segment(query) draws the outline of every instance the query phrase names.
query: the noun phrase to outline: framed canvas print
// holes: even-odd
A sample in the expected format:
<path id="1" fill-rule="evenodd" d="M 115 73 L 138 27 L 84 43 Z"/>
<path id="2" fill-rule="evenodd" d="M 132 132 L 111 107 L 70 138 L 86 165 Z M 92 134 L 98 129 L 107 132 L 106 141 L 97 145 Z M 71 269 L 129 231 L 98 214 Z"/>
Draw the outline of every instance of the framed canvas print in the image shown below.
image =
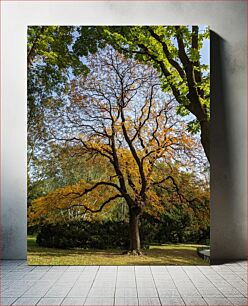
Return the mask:
<path id="1" fill-rule="evenodd" d="M 182 265 L 207 264 L 210 232 L 209 207 L 210 196 L 209 177 L 210 144 L 209 135 L 210 113 L 209 27 L 204 25 L 114 26 L 27 26 L 27 70 L 28 82 L 27 91 L 28 129 L 28 262 L 33 265 Z"/>

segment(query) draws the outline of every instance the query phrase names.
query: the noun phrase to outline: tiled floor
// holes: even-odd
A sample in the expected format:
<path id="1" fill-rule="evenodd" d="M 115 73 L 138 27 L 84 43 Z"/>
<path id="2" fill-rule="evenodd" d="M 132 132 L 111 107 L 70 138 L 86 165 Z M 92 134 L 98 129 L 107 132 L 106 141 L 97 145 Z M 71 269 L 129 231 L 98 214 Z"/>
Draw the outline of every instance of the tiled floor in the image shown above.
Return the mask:
<path id="1" fill-rule="evenodd" d="M 239 262 L 231 264 L 208 266 L 105 266 L 28 266 L 25 261 L 1 261 L 1 300 L 0 305 L 72 305 L 153 305 L 193 305 L 197 306 L 204 305 L 247 305 L 247 262 Z"/>

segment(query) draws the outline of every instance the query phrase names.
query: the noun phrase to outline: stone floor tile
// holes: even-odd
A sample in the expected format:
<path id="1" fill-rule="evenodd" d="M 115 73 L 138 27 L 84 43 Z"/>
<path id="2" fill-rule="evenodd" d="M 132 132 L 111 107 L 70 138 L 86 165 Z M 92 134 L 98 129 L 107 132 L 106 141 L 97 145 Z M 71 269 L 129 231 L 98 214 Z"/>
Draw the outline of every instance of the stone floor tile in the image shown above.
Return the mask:
<path id="1" fill-rule="evenodd" d="M 247 296 L 247 286 L 246 288 L 242 287 L 238 288 L 240 287 L 236 287 L 237 290 L 245 296 Z"/>
<path id="2" fill-rule="evenodd" d="M 84 283 L 93 283 L 94 279 L 95 281 L 95 276 L 93 277 L 89 277 L 80 275 L 78 279 L 77 278 L 76 283 L 81 283 L 79 284 Z"/>
<path id="3" fill-rule="evenodd" d="M 18 297 L 1 297 L 0 300 L 0 305 L 3 306 L 8 306 L 13 304 L 11 303 L 14 303 L 17 298 Z"/>
<path id="4" fill-rule="evenodd" d="M 214 288 L 207 288 L 209 287 L 201 288 L 203 287 L 199 288 L 199 287 L 197 288 L 199 292 L 201 295 L 201 296 L 205 297 L 218 298 L 222 298 L 223 296 L 223 294 L 218 290 Z"/>
<path id="5" fill-rule="evenodd" d="M 35 269 L 35 266 L 25 265 L 19 265 L 15 267 L 15 271 L 25 271 L 29 272 Z"/>
<path id="6" fill-rule="evenodd" d="M 60 279 L 61 279 L 62 273 L 63 272 L 49 272 L 51 271 L 47 272 L 42 276 L 40 280 L 47 281 L 53 280 L 56 281 Z"/>
<path id="7" fill-rule="evenodd" d="M 181 268 L 185 271 L 194 272 L 198 272 L 198 270 L 197 266 L 184 266 Z"/>
<path id="8" fill-rule="evenodd" d="M 227 286 L 229 287 L 223 287 L 225 288 L 218 287 L 218 288 L 222 294 L 226 297 L 243 297 L 243 294 L 239 291 L 235 289 L 231 286 Z"/>
<path id="9" fill-rule="evenodd" d="M 171 279 L 162 278 L 164 279 L 158 279 L 154 278 L 154 282 L 156 285 L 157 286 L 161 286 L 165 287 L 167 286 L 171 287 L 175 287 L 175 284 L 173 280 Z"/>
<path id="10" fill-rule="evenodd" d="M 165 266 L 159 266 L 155 265 L 157 266 L 150 266 L 151 271 L 157 273 L 155 272 L 159 273 L 163 273 L 167 271 L 166 270 Z"/>
<path id="11" fill-rule="evenodd" d="M 66 271 L 67 272 L 83 272 L 85 270 L 85 266 L 69 266 Z"/>
<path id="12" fill-rule="evenodd" d="M 193 285 L 191 281 L 190 282 L 190 278 L 185 279 L 180 277 L 180 275 L 179 275 L 177 280 L 176 276 L 172 279 L 174 282 L 176 286 L 180 287 L 191 286 Z"/>
<path id="13" fill-rule="evenodd" d="M 91 306 L 101 306 L 103 305 L 110 306 L 114 305 L 114 298 L 98 298 L 94 297 L 90 298 L 91 297 L 87 298 L 84 305 Z"/>
<path id="14" fill-rule="evenodd" d="M 180 295 L 177 289 L 175 288 L 176 289 L 161 288 L 157 288 L 158 293 L 159 297 L 163 298 L 164 297 L 168 297 L 172 298 L 176 297 L 180 297 Z"/>
<path id="15" fill-rule="evenodd" d="M 96 297 L 103 298 L 103 297 L 107 298 L 114 297 L 115 288 L 113 287 L 109 287 L 105 288 L 91 288 L 90 293 L 89 291 L 88 297 L 92 297 L 92 298 Z"/>
<path id="16" fill-rule="evenodd" d="M 243 306 L 247 306 L 248 304 L 248 299 L 244 297 L 242 298 L 228 298 L 229 301 L 234 305 Z"/>
<path id="17" fill-rule="evenodd" d="M 176 287 L 174 283 L 173 282 L 159 281 L 155 281 L 155 286 L 158 288 L 160 288 L 164 289 L 162 288 L 171 289 L 176 289 Z"/>
<path id="18" fill-rule="evenodd" d="M 183 267 L 181 266 L 176 266 L 170 265 L 172 266 L 166 266 L 167 271 L 172 272 L 184 272 L 183 269 Z"/>
<path id="19" fill-rule="evenodd" d="M 171 276 L 168 272 L 164 272 L 166 273 L 153 273 L 152 277 L 153 277 L 154 280 L 162 280 L 169 281 L 173 281 L 172 277 Z"/>
<path id="20" fill-rule="evenodd" d="M 27 273 L 28 272 L 10 272 L 6 275 L 6 279 L 17 280 L 22 280 L 23 278 Z"/>
<path id="21" fill-rule="evenodd" d="M 101 278 L 97 278 L 93 280 L 92 283 L 95 284 L 106 284 L 107 287 L 109 284 L 114 284 L 114 286 L 116 282 L 116 278 L 106 278 L 108 279 Z"/>
<path id="22" fill-rule="evenodd" d="M 151 305 L 156 306 L 160 306 L 161 304 L 159 298 L 149 297 L 140 297 L 139 299 L 138 297 L 139 305 L 140 306 L 148 306 L 150 305 L 153 306 Z"/>
<path id="23" fill-rule="evenodd" d="M 132 306 L 138 305 L 138 298 L 133 297 L 133 298 L 120 297 L 116 297 L 115 300 L 114 306 L 115 305 L 122 306 L 126 305 L 125 306 L 131 305 L 129 306 Z"/>
<path id="24" fill-rule="evenodd" d="M 42 297 L 46 294 L 49 289 L 49 286 L 45 287 L 40 287 L 36 286 L 31 288 L 23 294 L 23 297 Z"/>
<path id="25" fill-rule="evenodd" d="M 137 297 L 137 289 L 134 287 L 129 288 L 125 287 L 119 287 L 121 288 L 116 288 L 115 295 L 115 297 L 121 297 L 130 298 Z"/>
<path id="26" fill-rule="evenodd" d="M 52 305 L 57 306 L 61 304 L 63 300 L 63 298 L 42 298 L 38 303 L 37 305 L 51 306 Z"/>
<path id="27" fill-rule="evenodd" d="M 148 288 L 155 287 L 155 283 L 154 283 L 153 279 L 146 279 L 138 278 L 137 280 L 136 278 L 137 287 Z"/>
<path id="28" fill-rule="evenodd" d="M 116 266 L 100 266 L 98 271 L 101 272 L 117 272 L 118 267 Z"/>
<path id="29" fill-rule="evenodd" d="M 208 304 L 205 301 L 202 297 L 183 297 L 183 299 L 186 305 L 189 306 L 187 305 L 198 306 L 203 306 Z"/>
<path id="30" fill-rule="evenodd" d="M 4 291 L 1 294 L 2 297 L 19 297 L 23 295 L 26 290 L 20 290 L 14 289 L 16 290 L 9 289 L 8 291 L 8 289 Z"/>
<path id="31" fill-rule="evenodd" d="M 135 271 L 135 267 L 133 266 L 118 266 L 118 274 L 122 272 L 134 273 L 133 272 Z"/>
<path id="32" fill-rule="evenodd" d="M 236 280 L 234 281 L 230 281 L 229 284 L 235 288 L 247 288 L 247 283 L 242 280 Z"/>
<path id="33" fill-rule="evenodd" d="M 33 272 L 27 273 L 27 274 L 23 276 L 22 280 L 37 280 L 41 279 L 41 277 L 46 273 L 41 271 L 39 272 L 35 272 L 31 271 Z"/>
<path id="34" fill-rule="evenodd" d="M 35 266 L 33 270 L 33 272 L 42 272 L 40 271 L 44 272 L 42 271 L 47 272 L 51 269 L 51 266 Z"/>
<path id="35" fill-rule="evenodd" d="M 178 290 L 180 294 L 183 298 L 186 297 L 201 297 L 201 295 L 196 289 L 190 290 L 182 290 L 178 289 Z"/>
<path id="36" fill-rule="evenodd" d="M 73 288 L 76 287 L 88 287 L 90 288 L 94 282 L 94 280 L 90 280 L 88 281 L 84 279 L 83 280 L 79 279 L 78 278 L 74 284 L 73 283 Z"/>
<path id="37" fill-rule="evenodd" d="M 98 271 L 100 267 L 98 266 L 85 266 L 84 272 L 97 272 Z"/>
<path id="38" fill-rule="evenodd" d="M 67 270 L 68 268 L 68 266 L 52 266 L 50 270 L 50 272 L 63 272 Z"/>
<path id="39" fill-rule="evenodd" d="M 135 266 L 135 272 L 151 273 L 151 271 L 150 266 L 144 266 L 140 265 L 142 266 Z"/>
<path id="40" fill-rule="evenodd" d="M 86 298 L 65 298 L 62 303 L 61 305 L 74 306 L 78 305 L 79 306 L 83 306 L 85 302 Z"/>
<path id="41" fill-rule="evenodd" d="M 155 287 L 150 287 L 152 288 L 147 287 L 143 288 L 144 287 L 139 287 L 137 288 L 138 292 L 138 297 L 158 297 L 158 293 Z"/>
<path id="42" fill-rule="evenodd" d="M 86 285 L 87 286 L 73 286 L 71 290 L 68 292 L 67 297 L 87 297 L 88 294 L 90 290 L 90 286 Z"/>
<path id="43" fill-rule="evenodd" d="M 152 288 L 146 287 L 139 287 L 137 288 L 138 292 L 138 297 L 158 297 L 158 293 L 155 287 L 150 287 Z"/>
<path id="44" fill-rule="evenodd" d="M 129 288 L 136 287 L 136 283 L 135 280 L 130 280 L 120 279 L 122 280 L 117 280 L 116 285 L 116 287 L 125 287 Z"/>
<path id="45" fill-rule="evenodd" d="M 137 272 L 139 273 L 135 273 L 135 278 L 138 279 L 145 279 L 143 280 L 147 279 L 149 280 L 153 279 L 153 275 L 151 273 L 147 273 Z"/>
<path id="46" fill-rule="evenodd" d="M 96 275 L 96 278 L 99 279 L 116 279 L 117 275 L 117 272 L 108 272 L 100 271 L 102 272 L 98 272 Z"/>
<path id="47" fill-rule="evenodd" d="M 118 272 L 117 274 L 117 278 L 115 279 L 120 280 L 134 280 L 135 282 L 135 276 L 134 272 Z"/>
<path id="48" fill-rule="evenodd" d="M 226 298 L 225 297 L 221 298 L 215 298 L 217 297 L 213 298 L 209 297 L 205 298 L 204 296 L 204 298 L 208 305 L 212 306 L 223 305 L 223 306 L 232 305 L 232 303 Z"/>
<path id="49" fill-rule="evenodd" d="M 64 271 L 61 277 L 64 278 L 73 278 L 73 279 L 80 276 L 81 275 L 80 271 L 70 271 L 66 270 L 65 273 Z"/>
<path id="50" fill-rule="evenodd" d="M 118 281 L 119 280 L 123 281 L 122 280 L 136 281 L 136 277 L 135 277 L 134 273 L 121 273 L 123 272 L 119 273 L 118 272 L 116 280 Z"/>
<path id="51" fill-rule="evenodd" d="M 29 282 L 27 283 L 24 282 L 23 284 L 20 282 L 16 283 L 14 282 L 11 284 L 9 284 L 9 288 L 5 290 L 4 289 L 4 293 L 8 291 L 19 292 L 17 293 L 22 294 L 28 290 L 33 284 Z"/>
<path id="52" fill-rule="evenodd" d="M 71 288 L 71 285 L 70 287 L 66 286 L 62 286 L 54 285 L 55 286 L 51 287 L 45 295 L 45 297 L 55 297 L 53 298 L 61 297 L 65 297 L 67 295 Z"/>
<path id="53" fill-rule="evenodd" d="M 161 299 L 160 297 L 161 305 L 164 306 L 168 306 L 181 305 L 179 306 L 185 305 L 184 301 L 179 297 L 173 297 L 175 298 L 169 297 L 162 297 Z"/>
<path id="54" fill-rule="evenodd" d="M 70 289 L 74 286 L 75 282 L 75 280 L 70 280 L 70 279 L 68 280 L 58 280 L 54 285 L 61 287 L 66 287 L 66 286 Z"/>
<path id="55" fill-rule="evenodd" d="M 92 288 L 102 288 L 102 287 L 106 288 L 111 287 L 115 287 L 115 280 L 110 280 L 112 281 L 95 281 L 93 284 Z"/>
<path id="56" fill-rule="evenodd" d="M 27 306 L 36 305 L 40 299 L 41 298 L 33 297 L 20 297 L 22 298 L 18 298 L 12 305 L 19 305 L 17 306 L 22 305 Z"/>

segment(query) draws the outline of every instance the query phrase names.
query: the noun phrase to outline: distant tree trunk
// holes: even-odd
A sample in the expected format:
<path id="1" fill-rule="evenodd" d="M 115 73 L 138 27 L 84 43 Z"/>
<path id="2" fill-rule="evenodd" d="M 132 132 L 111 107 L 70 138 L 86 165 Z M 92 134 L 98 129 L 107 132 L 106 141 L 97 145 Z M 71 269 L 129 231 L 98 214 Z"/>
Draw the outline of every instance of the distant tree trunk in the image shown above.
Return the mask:
<path id="1" fill-rule="evenodd" d="M 129 253 L 135 255 L 140 255 L 141 253 L 140 233 L 139 230 L 139 219 L 141 212 L 139 208 L 138 210 L 135 206 L 135 208 L 130 208 L 129 213 L 129 221 L 130 239 L 130 244 Z"/>

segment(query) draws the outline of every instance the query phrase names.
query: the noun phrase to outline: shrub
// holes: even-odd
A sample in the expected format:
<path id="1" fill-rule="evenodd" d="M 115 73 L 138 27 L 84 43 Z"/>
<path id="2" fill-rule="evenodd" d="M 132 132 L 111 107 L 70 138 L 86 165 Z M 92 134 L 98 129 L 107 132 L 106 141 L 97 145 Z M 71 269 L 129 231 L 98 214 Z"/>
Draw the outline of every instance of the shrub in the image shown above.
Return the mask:
<path id="1" fill-rule="evenodd" d="M 68 224 L 44 225 L 41 226 L 37 236 L 37 244 L 44 247 L 66 248 L 74 248 L 78 247 L 86 249 L 91 248 L 101 249 L 114 248 L 126 249 L 129 243 L 129 237 L 128 224 L 123 222 L 110 222 L 100 223 L 96 222 L 92 223 L 87 221 L 81 221 L 79 222 L 72 222 Z"/>

